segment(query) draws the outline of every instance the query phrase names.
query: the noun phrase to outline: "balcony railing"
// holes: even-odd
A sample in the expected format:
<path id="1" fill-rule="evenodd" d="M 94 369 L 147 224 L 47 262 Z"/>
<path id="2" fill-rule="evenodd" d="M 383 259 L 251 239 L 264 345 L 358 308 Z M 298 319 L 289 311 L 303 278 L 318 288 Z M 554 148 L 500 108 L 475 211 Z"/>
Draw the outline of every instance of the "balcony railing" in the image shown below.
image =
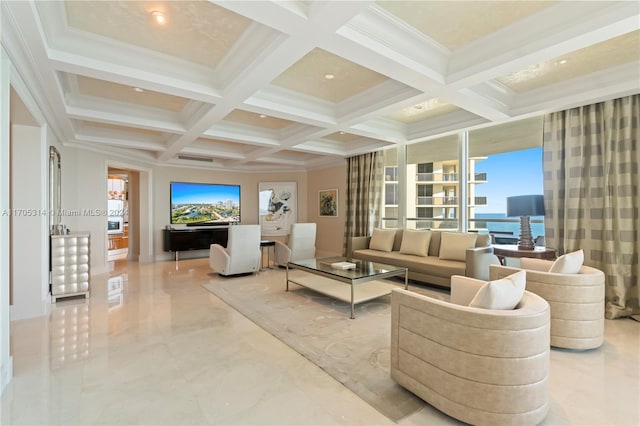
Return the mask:
<path id="1" fill-rule="evenodd" d="M 485 196 L 480 196 L 476 197 L 472 198 L 474 199 L 469 199 L 469 205 L 478 206 L 486 206 L 487 204 L 487 197 Z"/>
<path id="2" fill-rule="evenodd" d="M 424 196 L 417 196 L 417 206 L 457 206 L 458 202 L 458 197 Z"/>
<path id="3" fill-rule="evenodd" d="M 417 196 L 417 205 L 422 207 L 427 206 L 429 207 L 434 206 L 452 206 L 454 207 L 458 205 L 458 197 L 444 197 L 422 196 Z M 482 206 L 487 205 L 487 196 L 480 196 L 479 197 L 469 198 L 469 206 Z M 395 204 L 393 203 L 386 203 L 389 204 Z"/>
<path id="4" fill-rule="evenodd" d="M 417 182 L 445 182 L 450 183 L 459 181 L 459 173 L 448 173 L 435 172 L 431 173 L 417 173 Z M 469 175 L 469 180 L 472 182 L 486 182 L 487 178 L 487 172 L 483 172 L 481 173 L 474 173 L 473 175 Z"/>
<path id="5" fill-rule="evenodd" d="M 493 233 L 497 244 L 510 244 L 517 243 L 520 220 L 515 218 L 511 219 L 503 218 L 469 218 L 469 232 L 488 233 Z M 418 217 L 416 218 L 407 218 L 406 220 L 408 229 L 436 229 L 459 230 L 458 220 L 449 218 L 424 218 Z M 401 225 L 397 217 L 383 217 L 381 220 L 383 228 L 397 228 Z M 509 232 L 501 231 L 489 231 L 493 228 L 490 224 L 504 224 L 518 224 L 512 228 L 515 230 Z M 544 219 L 531 219 L 531 224 L 544 224 Z M 544 235 L 544 230 L 542 227 L 542 235 Z"/>

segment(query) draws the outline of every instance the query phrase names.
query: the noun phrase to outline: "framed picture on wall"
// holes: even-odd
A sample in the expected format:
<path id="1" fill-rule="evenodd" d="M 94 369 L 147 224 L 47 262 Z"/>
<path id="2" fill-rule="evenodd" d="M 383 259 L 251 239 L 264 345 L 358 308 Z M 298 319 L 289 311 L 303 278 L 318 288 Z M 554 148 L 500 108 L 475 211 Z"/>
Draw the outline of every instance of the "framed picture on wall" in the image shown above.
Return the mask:
<path id="1" fill-rule="evenodd" d="M 288 235 L 292 224 L 297 222 L 297 182 L 259 182 L 259 222 L 261 226 L 261 233 L 266 236 L 273 235 Z"/>
<path id="2" fill-rule="evenodd" d="M 319 216 L 330 217 L 338 217 L 338 189 L 328 189 L 319 191 Z"/>

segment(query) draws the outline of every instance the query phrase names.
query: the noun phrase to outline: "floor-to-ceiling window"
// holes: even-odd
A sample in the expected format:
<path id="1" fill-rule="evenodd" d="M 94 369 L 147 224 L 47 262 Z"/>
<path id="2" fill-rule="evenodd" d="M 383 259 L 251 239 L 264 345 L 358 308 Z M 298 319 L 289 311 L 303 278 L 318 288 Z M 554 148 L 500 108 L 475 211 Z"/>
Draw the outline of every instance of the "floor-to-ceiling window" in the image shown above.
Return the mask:
<path id="1" fill-rule="evenodd" d="M 410 229 L 441 229 L 460 230 L 465 225 L 467 229 L 479 232 L 512 232 L 512 237 L 517 238 L 519 218 L 506 218 L 506 197 L 511 195 L 542 194 L 542 125 L 541 118 L 534 118 L 470 131 L 465 138 L 460 135 L 452 135 L 407 145 L 401 149 L 390 149 L 385 152 L 385 198 L 383 226 L 390 228 L 405 226 Z M 543 235 L 544 229 L 541 218 L 534 218 L 532 229 L 534 236 Z M 467 223 L 461 223 L 460 209 L 467 209 Z M 460 173 L 462 160 L 466 163 L 466 176 Z M 461 197 L 463 185 L 466 185 L 466 197 Z M 461 151 L 460 144 L 468 143 L 467 149 Z M 466 158 L 460 158 L 462 152 L 467 152 Z M 406 188 L 405 193 L 400 193 L 402 187 Z"/>

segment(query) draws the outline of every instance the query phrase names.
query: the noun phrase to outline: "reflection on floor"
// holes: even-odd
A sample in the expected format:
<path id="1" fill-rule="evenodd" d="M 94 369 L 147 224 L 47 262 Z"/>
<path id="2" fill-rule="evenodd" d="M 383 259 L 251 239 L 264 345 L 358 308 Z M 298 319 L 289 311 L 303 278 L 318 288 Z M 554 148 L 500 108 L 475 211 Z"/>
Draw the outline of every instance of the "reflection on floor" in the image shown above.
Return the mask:
<path id="1" fill-rule="evenodd" d="M 91 299 L 64 299 L 53 305 L 51 316 L 11 322 L 14 377 L 2 396 L 1 424 L 190 424 L 388 425 L 393 423 L 310 362 L 215 297 L 200 285 L 223 279 L 210 272 L 207 258 L 146 264 L 116 261 L 111 273 L 92 278 Z M 550 392 L 550 412 L 544 424 L 603 425 L 639 425 L 638 396 L 640 392 L 640 324 L 630 319 L 606 321 L 606 343 L 600 350 L 581 352 L 553 349 L 551 353 Z M 420 411 L 402 420 L 403 425 L 459 424 L 452 419 L 427 406 Z M 259 273 L 254 279 L 284 281 L 283 269 L 269 269 Z"/>

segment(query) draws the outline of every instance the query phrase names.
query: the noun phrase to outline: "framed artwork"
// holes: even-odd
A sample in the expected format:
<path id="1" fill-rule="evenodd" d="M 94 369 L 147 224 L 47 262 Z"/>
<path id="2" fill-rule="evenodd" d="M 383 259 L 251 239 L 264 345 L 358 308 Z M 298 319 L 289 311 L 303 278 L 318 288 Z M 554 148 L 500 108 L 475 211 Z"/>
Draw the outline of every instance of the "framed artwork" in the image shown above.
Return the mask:
<path id="1" fill-rule="evenodd" d="M 319 191 L 319 216 L 332 217 L 338 217 L 338 189 L 328 189 Z"/>
<path id="2" fill-rule="evenodd" d="M 262 235 L 269 236 L 284 235 L 288 235 L 292 224 L 297 222 L 297 182 L 259 182 L 259 220 Z"/>

